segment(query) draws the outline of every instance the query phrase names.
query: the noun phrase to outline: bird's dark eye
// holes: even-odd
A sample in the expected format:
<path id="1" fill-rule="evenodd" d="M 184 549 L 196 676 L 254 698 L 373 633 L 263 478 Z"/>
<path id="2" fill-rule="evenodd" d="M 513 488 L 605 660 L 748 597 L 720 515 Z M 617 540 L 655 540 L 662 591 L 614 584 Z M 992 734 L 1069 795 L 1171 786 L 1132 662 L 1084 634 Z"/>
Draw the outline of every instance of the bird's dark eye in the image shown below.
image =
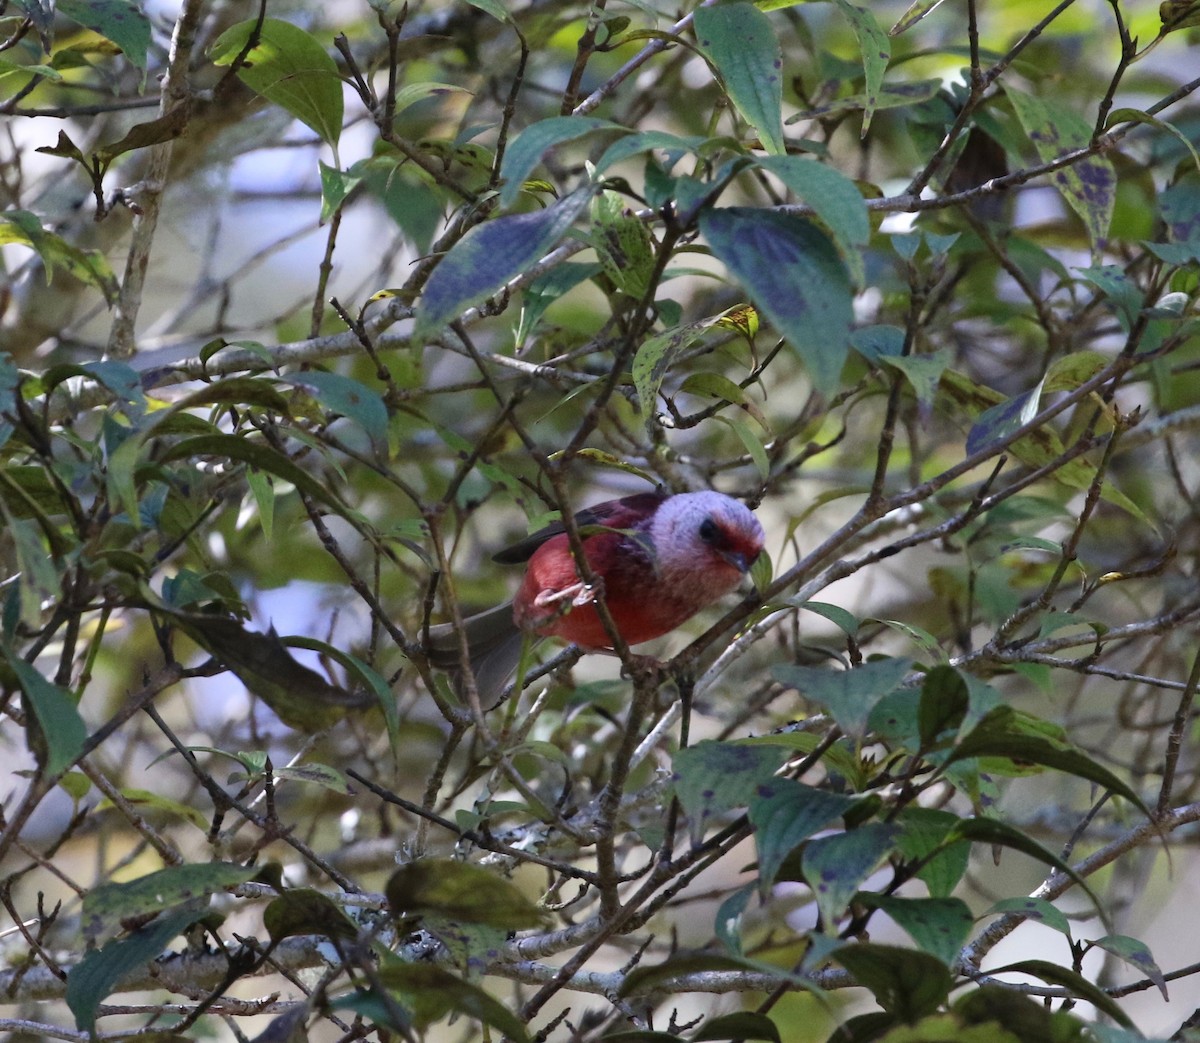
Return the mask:
<path id="1" fill-rule="evenodd" d="M 711 518 L 707 518 L 702 523 L 699 529 L 699 537 L 706 543 L 711 544 L 719 542 L 720 536 L 720 531 L 718 526 Z"/>

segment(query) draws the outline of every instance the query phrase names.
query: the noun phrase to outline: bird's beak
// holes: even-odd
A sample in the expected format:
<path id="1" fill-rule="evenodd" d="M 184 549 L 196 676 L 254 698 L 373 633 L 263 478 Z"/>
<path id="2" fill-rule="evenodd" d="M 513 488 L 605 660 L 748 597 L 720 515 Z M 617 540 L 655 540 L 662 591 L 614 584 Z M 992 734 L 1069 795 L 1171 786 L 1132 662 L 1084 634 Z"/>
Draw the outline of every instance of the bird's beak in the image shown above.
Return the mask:
<path id="1" fill-rule="evenodd" d="M 720 551 L 720 555 L 724 560 L 744 574 L 749 571 L 753 563 L 757 558 L 757 552 L 752 558 L 748 558 L 746 554 L 736 551 Z"/>

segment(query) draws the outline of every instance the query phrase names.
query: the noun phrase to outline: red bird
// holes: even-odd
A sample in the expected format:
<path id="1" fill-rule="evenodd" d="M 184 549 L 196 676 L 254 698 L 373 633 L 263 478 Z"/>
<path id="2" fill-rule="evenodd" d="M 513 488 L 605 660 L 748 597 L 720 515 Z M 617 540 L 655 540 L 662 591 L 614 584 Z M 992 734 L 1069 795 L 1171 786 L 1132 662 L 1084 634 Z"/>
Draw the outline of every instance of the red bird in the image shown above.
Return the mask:
<path id="1" fill-rule="evenodd" d="M 721 493 L 707 491 L 672 495 L 645 493 L 601 503 L 575 515 L 588 565 L 602 587 L 603 600 L 621 637 L 631 646 L 663 636 L 735 588 L 763 548 L 764 531 L 747 506 Z M 519 660 L 523 635 L 561 638 L 588 650 L 612 650 L 612 641 L 593 605 L 599 594 L 579 577 L 564 526 L 559 521 L 494 556 L 500 563 L 529 563 L 514 601 L 469 618 L 463 624 L 483 706 L 492 706 Z M 453 671 L 459 664 L 458 637 L 450 624 L 431 628 L 429 654 L 432 665 Z"/>

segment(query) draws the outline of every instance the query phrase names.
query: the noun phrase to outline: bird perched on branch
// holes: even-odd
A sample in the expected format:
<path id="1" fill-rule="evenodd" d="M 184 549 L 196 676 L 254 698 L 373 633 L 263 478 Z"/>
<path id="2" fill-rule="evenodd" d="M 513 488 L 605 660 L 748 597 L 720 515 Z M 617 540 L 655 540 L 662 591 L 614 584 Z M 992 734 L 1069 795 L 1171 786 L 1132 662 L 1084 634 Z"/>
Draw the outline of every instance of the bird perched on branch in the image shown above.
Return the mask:
<path id="1" fill-rule="evenodd" d="M 575 520 L 594 587 L 580 576 L 563 523 L 557 522 L 494 556 L 497 562 L 511 564 L 528 561 L 524 579 L 513 601 L 463 620 L 463 628 L 482 706 L 493 706 L 518 663 L 524 636 L 557 637 L 590 651 L 612 651 L 613 641 L 594 606 L 601 596 L 619 635 L 631 646 L 663 636 L 735 588 L 763 548 L 764 531 L 748 507 L 724 494 L 707 491 L 670 495 L 644 493 L 604 502 L 577 513 Z M 461 668 L 459 637 L 452 623 L 431 628 L 428 655 L 432 666 L 453 671 Z"/>

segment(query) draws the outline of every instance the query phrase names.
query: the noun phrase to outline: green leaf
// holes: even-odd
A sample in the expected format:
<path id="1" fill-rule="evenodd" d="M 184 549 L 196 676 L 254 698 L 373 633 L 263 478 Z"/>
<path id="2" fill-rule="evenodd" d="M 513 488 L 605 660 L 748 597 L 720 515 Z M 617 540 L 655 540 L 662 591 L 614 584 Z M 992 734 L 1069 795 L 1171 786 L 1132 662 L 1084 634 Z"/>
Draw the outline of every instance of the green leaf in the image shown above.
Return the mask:
<path id="1" fill-rule="evenodd" d="M 757 133 L 764 149 L 771 154 L 783 154 L 786 148 L 782 128 L 782 104 L 783 60 L 780 42 L 770 20 L 750 3 L 733 3 L 720 6 L 697 8 L 694 13 L 694 26 L 699 49 L 716 69 L 735 108 Z"/>
<path id="2" fill-rule="evenodd" d="M 638 348 L 631 365 L 631 371 L 643 420 L 648 420 L 654 413 L 658 393 L 676 355 L 699 339 L 711 323 L 705 321 L 693 323 L 667 330 L 645 340 Z"/>
<path id="3" fill-rule="evenodd" d="M 807 601 L 797 607 L 805 611 L 811 612 L 831 622 L 849 636 L 856 634 L 860 626 L 859 620 L 850 612 L 839 606 L 821 602 Z"/>
<path id="4" fill-rule="evenodd" d="M 326 409 L 344 416 L 362 429 L 378 452 L 387 445 L 388 413 L 379 393 L 356 380 L 334 373 L 312 370 L 294 374 L 281 378 L 283 382 L 309 390 Z"/>
<path id="5" fill-rule="evenodd" d="M 787 856 L 801 843 L 839 819 L 858 802 L 858 798 L 829 792 L 787 778 L 772 778 L 758 784 L 754 795 L 749 802 L 749 819 L 754 828 L 758 857 L 760 887 L 769 887 Z"/>
<path id="6" fill-rule="evenodd" d="M 36 669 L 6 647 L 3 653 L 34 713 L 46 749 L 45 772 L 50 775 L 56 775 L 70 767 L 83 751 L 88 735 L 88 731 L 70 691 L 48 680 Z"/>
<path id="7" fill-rule="evenodd" d="M 761 478 L 766 479 L 770 472 L 770 459 L 760 438 L 746 421 L 739 416 L 732 416 L 721 414 L 717 414 L 714 419 L 732 429 L 742 443 Z M 704 376 L 714 376 L 708 373 Z"/>
<path id="8" fill-rule="evenodd" d="M 700 227 L 715 256 L 725 264 L 750 295 L 759 311 L 766 315 L 807 364 L 815 387 L 826 395 L 836 389 L 848 351 L 848 338 L 852 316 L 850 279 L 835 247 L 823 231 L 802 218 L 769 210 L 736 207 L 705 210 L 700 216 Z"/>
<path id="9" fill-rule="evenodd" d="M 181 819 L 190 823 L 203 832 L 208 830 L 209 822 L 203 812 L 193 804 L 186 804 L 158 792 L 140 788 L 122 787 L 119 794 L 127 805 L 140 809 L 147 809 L 164 813 L 169 817 Z M 98 812 L 116 806 L 107 799 L 98 803 L 96 807 Z"/>
<path id="10" fill-rule="evenodd" d="M 252 880 L 260 871 L 260 867 L 220 862 L 188 864 L 166 868 L 124 883 L 105 883 L 94 888 L 84 896 L 82 906 L 82 927 L 85 938 L 92 941 L 119 927 L 122 921 L 152 914 L 198 897 L 205 897 Z"/>
<path id="11" fill-rule="evenodd" d="M 342 773 L 331 766 L 312 762 L 302 764 L 273 768 L 272 774 L 277 781 L 288 780 L 312 784 L 345 796 L 353 795 L 355 791 L 350 786 Z"/>
<path id="12" fill-rule="evenodd" d="M 148 47 L 151 41 L 151 21 L 132 0 L 57 0 L 54 6 L 57 13 L 95 32 L 116 44 L 130 61 L 140 70 L 146 71 Z"/>
<path id="13" fill-rule="evenodd" d="M 1044 960 L 1030 959 L 1000 967 L 989 968 L 988 975 L 997 975 L 1010 972 L 1028 974 L 1054 985 L 1059 985 L 1071 990 L 1080 998 L 1088 1002 L 1126 1028 L 1134 1028 L 1133 1023 L 1116 1002 L 1104 990 L 1073 970 Z"/>
<path id="14" fill-rule="evenodd" d="M 351 710 L 361 710 L 372 703 L 363 693 L 349 692 L 330 683 L 320 674 L 295 660 L 275 631 L 260 633 L 249 630 L 237 619 L 208 613 L 175 611 L 171 618 L 220 664 L 235 674 L 248 690 L 263 701 L 289 727 L 310 734 L 335 725 Z"/>
<path id="15" fill-rule="evenodd" d="M 809 841 L 802 854 L 801 865 L 804 878 L 813 892 L 826 932 L 832 933 L 834 925 L 867 879 L 895 846 L 898 828 L 890 824 L 871 823 L 852 830 Z"/>
<path id="16" fill-rule="evenodd" d="M 498 203 L 504 209 L 511 207 L 521 192 L 525 181 L 537 166 L 547 151 L 560 144 L 578 139 L 600 130 L 628 132 L 626 128 L 609 120 L 594 117 L 569 115 L 543 119 L 527 127 L 507 148 L 500 168 L 500 177 L 503 182 Z"/>
<path id="17" fill-rule="evenodd" d="M 947 965 L 953 964 L 970 934 L 974 921 L 970 908 L 962 900 L 955 898 L 913 898 L 861 892 L 855 900 L 867 906 L 882 911 L 906 931 L 921 950 L 934 956 Z"/>
<path id="18" fill-rule="evenodd" d="M 322 224 L 330 220 L 340 208 L 353 189 L 363 180 L 364 174 L 354 172 L 353 168 L 349 171 L 343 171 L 319 160 L 319 168 L 322 192 L 321 196 L 322 202 L 320 214 L 320 220 Z"/>
<path id="19" fill-rule="evenodd" d="M 447 859 L 424 859 L 401 867 L 389 879 L 384 890 L 393 913 L 414 916 L 431 914 L 462 922 L 485 925 L 507 930 L 517 930 L 542 926 L 544 915 L 511 883 L 494 872 L 479 866 Z"/>
<path id="20" fill-rule="evenodd" d="M 869 990 L 883 1009 L 910 1024 L 935 1011 L 946 1001 L 954 981 L 946 964 L 929 954 L 902 948 L 871 943 L 846 944 L 832 955 L 861 985 Z"/>
<path id="21" fill-rule="evenodd" d="M 473 229 L 449 251 L 432 273 L 417 304 L 413 336 L 418 342 L 442 330 L 466 309 L 484 300 L 537 261 L 564 237 L 588 203 L 592 189 L 585 187 L 574 192 L 542 211 L 496 218 Z"/>
<path id="22" fill-rule="evenodd" d="M 870 225 L 864 199 L 855 183 L 830 165 L 798 156 L 779 155 L 754 158 L 755 164 L 780 179 L 789 190 L 810 206 L 831 235 L 857 286 L 862 284 L 865 276 L 861 250 L 869 241 Z"/>
<path id="23" fill-rule="evenodd" d="M 739 1011 L 733 1013 L 708 1019 L 702 1025 L 690 1038 L 695 1043 L 703 1041 L 753 1039 L 768 1040 L 772 1043 L 783 1043 L 777 1025 L 766 1015 L 751 1011 Z"/>
<path id="24" fill-rule="evenodd" d="M 89 951 L 68 974 L 65 999 L 74 1016 L 78 1029 L 90 1033 L 94 1032 L 96 1012 L 103 999 L 111 993 L 121 978 L 159 957 L 171 940 L 208 914 L 207 903 L 195 903 L 162 915 L 124 938 L 111 941 L 100 949 Z"/>
<path id="25" fill-rule="evenodd" d="M 1153 983 L 1159 989 L 1164 1001 L 1169 1001 L 1165 978 L 1145 943 L 1130 936 L 1110 934 L 1097 939 L 1088 940 L 1088 944 L 1105 950 L 1127 963 Z"/>
<path id="26" fill-rule="evenodd" d="M 983 1027 L 989 1034 L 985 1039 L 1011 1040 L 1015 1043 L 1050 1041 L 1054 1043 L 1079 1043 L 1087 1039 L 1078 1020 L 1063 1012 L 1051 1012 L 1039 1000 L 1020 994 L 1009 988 L 995 985 L 984 985 L 967 993 L 953 1003 L 953 1012 L 972 1024 Z"/>
<path id="27" fill-rule="evenodd" d="M 777 748 L 706 740 L 678 751 L 673 758 L 675 793 L 691 821 L 692 836 L 698 838 L 703 835 L 710 821 L 735 808 L 745 807 L 758 793 L 761 785 L 771 780 L 787 758 L 787 751 Z"/>
<path id="28" fill-rule="evenodd" d="M 399 733 L 400 723 L 395 694 L 385 678 L 358 657 L 327 642 L 300 636 L 290 636 L 282 640 L 287 646 L 304 648 L 316 651 L 336 661 L 373 694 L 386 722 L 389 739 L 394 757 L 399 758 Z"/>
<path id="29" fill-rule="evenodd" d="M 1069 940 L 1071 936 L 1070 921 L 1062 911 L 1046 900 L 1029 896 L 1020 896 L 996 902 L 987 913 L 1018 914 L 1028 919 L 1042 924 L 1065 935 Z"/>
<path id="30" fill-rule="evenodd" d="M 334 147 L 338 143 L 344 115 L 342 85 L 335 62 L 313 36 L 294 24 L 268 17 L 262 22 L 261 34 L 236 74 L 251 90 L 277 105 L 310 128 L 323 140 Z M 214 65 L 231 65 L 250 40 L 256 24 L 256 19 L 250 19 L 226 29 L 212 46 L 211 55 Z"/>
<path id="31" fill-rule="evenodd" d="M 1025 93 L 1005 83 L 1005 92 L 1023 129 L 1043 162 L 1055 161 L 1060 155 L 1089 146 L 1092 136 L 1092 127 L 1073 111 L 1053 101 Z M 1053 172 L 1051 179 L 1083 223 L 1094 246 L 1107 236 L 1116 200 L 1116 174 L 1108 157 L 1093 155 Z"/>
<path id="32" fill-rule="evenodd" d="M 1001 706 L 990 712 L 966 735 L 960 739 L 946 760 L 945 765 L 968 758 L 979 757 L 1001 757 L 1040 765 L 1088 780 L 1128 800 L 1149 817 L 1150 813 L 1136 792 L 1115 774 L 1067 742 L 1033 730 L 1010 707 Z"/>
<path id="33" fill-rule="evenodd" d="M 855 6 L 846 0 L 837 0 L 837 4 L 850 22 L 858 41 L 864 67 L 864 114 L 859 137 L 865 138 L 875 111 L 879 104 L 883 80 L 891 55 L 890 37 L 880 27 L 869 9 Z"/>
<path id="34" fill-rule="evenodd" d="M 299 888 L 288 891 L 271 901 L 263 911 L 263 923 L 274 945 L 290 936 L 314 935 L 351 940 L 358 936 L 358 928 L 328 896 L 310 888 Z"/>
<path id="35" fill-rule="evenodd" d="M 896 820 L 901 829 L 895 846 L 905 861 L 922 863 L 916 877 L 924 883 L 933 897 L 949 897 L 966 873 L 970 854 L 970 842 L 959 840 L 947 844 L 943 843 L 960 821 L 958 816 L 940 809 L 907 807 Z"/>
<path id="36" fill-rule="evenodd" d="M 923 748 L 932 748 L 945 731 L 956 731 L 962 724 L 969 709 L 970 701 L 966 682 L 956 670 L 946 665 L 937 665 L 928 671 L 922 685 L 919 707 L 920 740 Z"/>
<path id="37" fill-rule="evenodd" d="M 623 136 L 608 146 L 596 162 L 595 171 L 598 177 L 611 167 L 627 160 L 636 155 L 655 150 L 661 150 L 667 152 L 669 164 L 677 157 L 700 151 L 709 139 L 702 136 L 681 136 L 658 130 L 649 130 Z M 647 200 L 657 207 L 650 197 L 647 193 Z"/>
<path id="38" fill-rule="evenodd" d="M 834 670 L 785 664 L 774 666 L 771 674 L 782 683 L 798 689 L 804 697 L 827 709 L 845 733 L 857 737 L 864 735 L 871 709 L 882 698 L 897 689 L 912 668 L 911 660 L 903 659 L 884 659 L 870 662 L 849 670 Z"/>
<path id="39" fill-rule="evenodd" d="M 42 260 L 48 285 L 55 269 L 62 270 L 101 291 L 107 303 L 112 304 L 119 293 L 115 276 L 107 261 L 99 251 L 84 251 L 67 242 L 55 233 L 43 229 L 37 216 L 24 210 L 10 210 L 0 214 L 0 244 L 17 243 L 33 248 Z"/>
<path id="40" fill-rule="evenodd" d="M 164 451 L 160 459 L 164 463 L 180 459 L 193 459 L 197 457 L 212 456 L 237 460 L 274 475 L 290 483 L 333 509 L 335 513 L 344 517 L 350 515 L 350 510 L 327 484 L 318 480 L 283 454 L 260 442 L 233 435 L 220 434 L 216 435 L 202 435 L 182 440 Z"/>
<path id="41" fill-rule="evenodd" d="M 462 980 L 447 970 L 430 963 L 406 963 L 390 955 L 380 963 L 375 972 L 380 983 L 400 996 L 413 1012 L 414 1020 L 420 1029 L 451 1012 L 458 1012 L 492 1027 L 516 1043 L 530 1043 L 525 1026 L 509 1009 L 476 986 Z"/>
<path id="42" fill-rule="evenodd" d="M 1099 905 L 1094 895 L 1084 879 L 1067 863 L 1027 835 L 1000 820 L 984 816 L 978 816 L 959 820 L 947 834 L 944 842 L 953 843 L 962 840 L 1012 848 L 1030 856 L 1066 874 L 1077 884 Z"/>
<path id="43" fill-rule="evenodd" d="M 791 975 L 777 967 L 759 961 L 709 950 L 698 951 L 676 950 L 658 964 L 642 964 L 627 973 L 617 993 L 622 997 L 656 994 L 660 983 L 667 982 L 682 976 L 708 972 L 753 972 L 777 975 L 781 981 L 788 981 L 811 989 L 799 975 Z"/>

